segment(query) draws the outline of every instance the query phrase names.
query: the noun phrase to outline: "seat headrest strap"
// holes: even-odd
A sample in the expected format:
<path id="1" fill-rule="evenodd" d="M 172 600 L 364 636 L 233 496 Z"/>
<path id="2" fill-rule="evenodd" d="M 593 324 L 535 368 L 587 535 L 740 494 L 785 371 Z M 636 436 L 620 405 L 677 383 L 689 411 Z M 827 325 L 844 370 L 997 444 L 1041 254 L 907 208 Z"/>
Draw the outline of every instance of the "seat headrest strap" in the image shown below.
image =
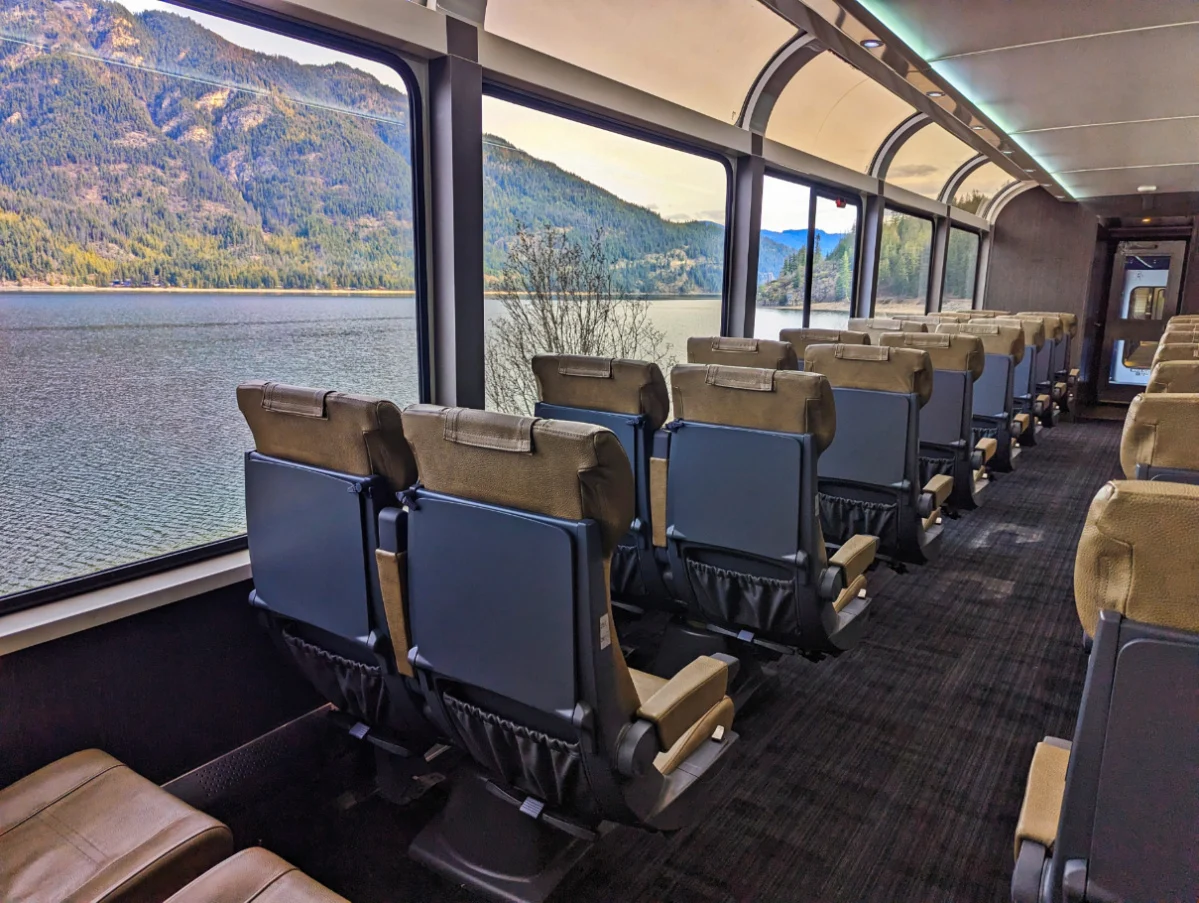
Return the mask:
<path id="1" fill-rule="evenodd" d="M 515 419 L 495 412 L 462 408 L 448 410 L 444 419 L 443 439 L 456 444 L 516 453 L 531 454 L 533 450 L 532 441 L 532 430 L 537 418 L 523 417 Z"/>
<path id="2" fill-rule="evenodd" d="M 904 333 L 904 345 L 918 347 L 935 347 L 946 348 L 951 347 L 952 341 L 950 335 L 946 334 L 928 333 Z"/>
<path id="3" fill-rule="evenodd" d="M 314 389 L 269 382 L 264 385 L 261 405 L 263 409 L 277 413 L 321 419 L 326 418 L 325 401 L 331 390 Z"/>
<path id="4" fill-rule="evenodd" d="M 755 338 L 725 337 L 713 337 L 710 348 L 714 351 L 743 352 L 756 352 L 759 348 L 759 340 Z"/>
<path id="5" fill-rule="evenodd" d="M 861 345 L 837 345 L 834 353 L 837 358 L 848 360 L 873 361 L 887 361 L 891 359 L 891 348 L 887 346 Z"/>
<path id="6" fill-rule="evenodd" d="M 774 370 L 755 368 L 708 365 L 706 369 L 705 384 L 747 391 L 774 392 Z"/>
<path id="7" fill-rule="evenodd" d="M 960 331 L 978 335 L 1000 335 L 1000 326 L 990 324 L 966 323 L 959 327 Z"/>
<path id="8" fill-rule="evenodd" d="M 564 354 L 559 356 L 558 374 L 568 376 L 594 378 L 612 378 L 612 359 L 586 356 Z"/>

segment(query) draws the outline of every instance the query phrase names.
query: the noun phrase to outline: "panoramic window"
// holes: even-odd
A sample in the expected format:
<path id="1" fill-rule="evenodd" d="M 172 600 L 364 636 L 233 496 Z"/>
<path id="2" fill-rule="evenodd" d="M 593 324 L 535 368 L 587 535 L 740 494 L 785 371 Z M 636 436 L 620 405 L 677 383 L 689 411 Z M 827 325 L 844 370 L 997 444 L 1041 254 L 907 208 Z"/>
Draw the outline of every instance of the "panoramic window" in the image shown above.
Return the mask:
<path id="1" fill-rule="evenodd" d="M 858 205 L 847 199 L 828 196 L 804 184 L 768 175 L 764 181 L 757 298 L 754 333 L 758 338 L 778 338 L 780 330 L 808 325 L 826 328 L 843 328 L 851 315 L 857 250 Z M 813 262 L 810 284 L 806 266 L 809 257 Z"/>
<path id="2" fill-rule="evenodd" d="M 948 238 L 944 285 L 942 295 L 942 311 L 968 310 L 973 307 L 975 285 L 980 239 L 976 233 L 963 229 L 951 227 Z"/>
<path id="3" fill-rule="evenodd" d="M 484 171 L 485 338 L 487 405 L 494 410 L 529 413 L 538 399 L 530 364 L 534 354 L 552 352 L 608 356 L 658 362 L 666 376 L 673 363 L 685 361 L 688 336 L 720 334 L 721 324 L 728 171 L 722 163 L 488 96 L 483 101 Z"/>
<path id="4" fill-rule="evenodd" d="M 929 286 L 930 256 L 933 234 L 932 220 L 892 209 L 885 209 L 878 267 L 878 278 L 874 316 L 887 317 L 898 313 L 909 314 L 921 314 L 925 312 Z"/>
<path id="5" fill-rule="evenodd" d="M 0 596 L 244 533 L 242 457 L 252 440 L 235 403 L 236 385 L 257 378 L 384 396 L 402 404 L 419 399 L 409 96 L 399 73 L 376 63 L 148 0 L 125 4 L 0 0 L 0 380 L 6 398 L 0 442 L 1 509 Z"/>
<path id="6" fill-rule="evenodd" d="M 958 188 L 952 202 L 955 207 L 983 216 L 986 207 L 1001 189 L 1016 180 L 1009 174 L 995 163 L 987 163 L 970 173 Z"/>
<path id="7" fill-rule="evenodd" d="M 804 65 L 782 91 L 773 109 L 765 137 L 860 172 L 867 172 L 879 147 L 892 130 L 915 112 L 914 108 L 866 75 L 826 50 Z"/>
<path id="8" fill-rule="evenodd" d="M 949 179 L 962 163 L 978 154 L 976 150 L 963 142 L 935 123 L 930 123 L 917 131 L 899 148 L 886 173 L 885 181 L 929 198 L 938 198 Z"/>

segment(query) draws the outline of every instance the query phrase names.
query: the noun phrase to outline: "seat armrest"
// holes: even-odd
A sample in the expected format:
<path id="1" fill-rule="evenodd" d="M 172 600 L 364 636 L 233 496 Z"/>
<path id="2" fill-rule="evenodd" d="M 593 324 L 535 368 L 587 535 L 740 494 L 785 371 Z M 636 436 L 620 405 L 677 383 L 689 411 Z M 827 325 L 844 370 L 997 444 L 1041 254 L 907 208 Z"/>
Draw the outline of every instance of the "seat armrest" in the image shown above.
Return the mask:
<path id="1" fill-rule="evenodd" d="M 996 453 L 998 448 L 998 443 L 995 438 L 987 437 L 977 441 L 975 448 L 982 453 L 982 462 L 986 463 L 990 461 Z"/>
<path id="2" fill-rule="evenodd" d="M 1025 432 L 1029 428 L 1030 418 L 1028 414 L 1024 413 L 1019 413 L 1012 418 L 1012 426 L 1013 424 L 1012 436 L 1017 437 Z"/>
<path id="3" fill-rule="evenodd" d="M 1015 834 L 1015 856 L 1019 858 L 1022 842 L 1033 841 L 1051 852 L 1057 833 L 1064 793 L 1066 774 L 1070 756 L 1070 749 L 1043 741 L 1036 746 L 1031 765 Z"/>
<path id="4" fill-rule="evenodd" d="M 697 722 L 725 697 L 728 684 L 729 670 L 726 663 L 710 656 L 700 656 L 683 668 L 646 700 L 642 702 L 636 713 L 638 717 L 653 724 L 656 730 L 660 751 L 667 751 Z"/>
<path id="5" fill-rule="evenodd" d="M 935 502 L 934 508 L 940 508 L 948 499 L 952 493 L 953 485 L 953 478 L 945 474 L 937 474 L 932 477 L 925 486 L 923 491 L 932 495 Z"/>
<path id="6" fill-rule="evenodd" d="M 880 539 L 874 536 L 859 534 L 853 536 L 844 544 L 837 551 L 829 560 L 829 565 L 840 567 L 844 573 L 844 583 L 848 586 L 860 577 L 874 561 Z"/>

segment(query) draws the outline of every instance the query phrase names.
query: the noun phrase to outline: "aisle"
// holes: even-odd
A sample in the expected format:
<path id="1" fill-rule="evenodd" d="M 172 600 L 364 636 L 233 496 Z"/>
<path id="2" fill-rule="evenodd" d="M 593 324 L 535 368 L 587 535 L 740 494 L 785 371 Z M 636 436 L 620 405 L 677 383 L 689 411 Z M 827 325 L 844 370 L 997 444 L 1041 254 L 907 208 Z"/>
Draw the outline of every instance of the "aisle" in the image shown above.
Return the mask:
<path id="1" fill-rule="evenodd" d="M 741 753 L 718 782 L 711 813 L 699 827 L 668 839 L 620 829 L 605 839 L 554 900 L 695 903 L 794 903 L 844 901 L 990 903 L 1007 899 L 1012 863 L 1012 837 L 1032 748 L 1045 733 L 1071 737 L 1086 666 L 1071 592 L 1074 554 L 1088 503 L 1103 482 L 1117 475 L 1119 424 L 1062 424 L 1018 460 L 1019 469 L 990 487 L 985 507 L 949 524 L 939 562 L 894 578 L 877 598 L 863 645 L 832 663 L 785 662 L 779 668 L 782 685 L 775 696 L 738 719 Z"/>

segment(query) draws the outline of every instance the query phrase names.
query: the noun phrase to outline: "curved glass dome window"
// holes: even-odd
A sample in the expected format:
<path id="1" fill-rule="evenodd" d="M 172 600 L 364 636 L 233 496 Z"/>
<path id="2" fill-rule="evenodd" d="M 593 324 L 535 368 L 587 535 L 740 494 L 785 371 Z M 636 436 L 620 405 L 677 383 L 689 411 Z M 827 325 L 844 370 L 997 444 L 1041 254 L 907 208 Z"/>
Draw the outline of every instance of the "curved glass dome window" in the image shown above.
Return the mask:
<path id="1" fill-rule="evenodd" d="M 489 0 L 484 26 L 488 32 L 729 123 L 736 121 L 755 78 L 779 49 L 796 34 L 797 29 L 758 0 L 610 0 L 588 3 L 557 0 Z"/>
<path id="2" fill-rule="evenodd" d="M 914 108 L 863 73 L 827 50 L 803 66 L 782 92 L 775 105 L 767 127 L 766 137 L 810 154 L 860 172 L 868 170 L 878 148 L 895 127 L 916 112 Z"/>
<path id="3" fill-rule="evenodd" d="M 995 163 L 986 163 L 970 174 L 958 188 L 952 201 L 953 206 L 981 215 L 984 209 L 1001 189 L 1015 180 L 1012 176 Z"/>
<path id="4" fill-rule="evenodd" d="M 901 147 L 893 159 L 885 177 L 886 182 L 930 198 L 937 198 L 949 179 L 961 164 L 977 154 L 975 149 L 966 144 L 935 123 L 930 123 L 911 136 Z"/>

